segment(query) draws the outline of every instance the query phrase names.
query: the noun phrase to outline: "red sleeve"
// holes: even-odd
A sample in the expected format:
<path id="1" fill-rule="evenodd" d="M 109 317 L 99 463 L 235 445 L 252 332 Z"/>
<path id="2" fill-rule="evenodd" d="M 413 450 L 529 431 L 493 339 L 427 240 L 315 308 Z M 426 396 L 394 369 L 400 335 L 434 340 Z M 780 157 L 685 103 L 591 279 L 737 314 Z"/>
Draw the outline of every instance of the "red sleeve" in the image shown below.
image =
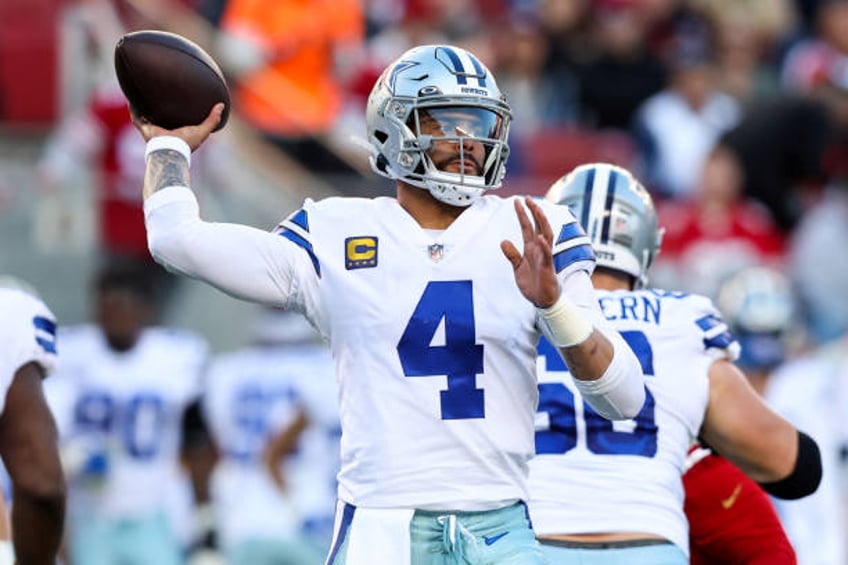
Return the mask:
<path id="1" fill-rule="evenodd" d="M 683 480 L 686 496 L 684 509 L 690 524 L 691 565 L 721 564 L 726 565 L 796 565 L 796 556 L 767 494 L 740 470 L 724 458 L 712 454 L 703 459 L 683 475 Z"/>

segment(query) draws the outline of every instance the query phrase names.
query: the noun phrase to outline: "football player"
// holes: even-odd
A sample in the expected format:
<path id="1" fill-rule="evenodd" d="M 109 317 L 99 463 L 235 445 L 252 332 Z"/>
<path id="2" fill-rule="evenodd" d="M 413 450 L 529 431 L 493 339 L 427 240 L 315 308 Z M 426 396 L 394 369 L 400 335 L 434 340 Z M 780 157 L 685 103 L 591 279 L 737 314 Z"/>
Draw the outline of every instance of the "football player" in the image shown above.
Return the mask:
<path id="1" fill-rule="evenodd" d="M 207 359 L 207 342 L 189 330 L 150 326 L 154 290 L 145 270 L 134 263 L 111 263 L 98 273 L 93 286 L 93 323 L 64 328 L 60 335 L 64 348 L 63 361 L 50 385 L 49 398 L 61 431 L 62 453 L 69 486 L 69 548 L 73 563 L 182 564 L 186 534 L 179 529 L 189 522 L 192 502 L 188 478 L 180 466 L 179 450 L 184 411 L 199 396 L 201 375 Z"/>
<path id="2" fill-rule="evenodd" d="M 0 564 L 27 563 L 50 564 L 55 563 L 63 532 L 65 504 L 65 483 L 59 455 L 56 425 L 42 390 L 42 380 L 54 369 L 57 359 L 56 318 L 44 302 L 17 284 L 15 289 L 7 282 L 0 282 L 0 374 L 0 453 L 12 484 L 11 529 L 11 545 L 6 535 L 0 543 Z M 5 504 L 2 520 L 6 521 Z"/>
<path id="3" fill-rule="evenodd" d="M 328 563 L 444 563 L 444 559 L 529 564 L 542 560 L 525 507 L 527 464 L 533 452 L 533 417 L 536 401 L 535 346 L 543 330 L 574 369 L 572 376 L 586 398 L 605 418 L 629 418 L 638 412 L 644 400 L 643 378 L 633 353 L 602 317 L 589 279 L 595 260 L 589 240 L 567 209 L 550 203 L 487 194 L 501 185 L 509 149 L 510 108 L 488 69 L 470 52 L 448 45 L 417 46 L 403 54 L 380 75 L 369 97 L 365 118 L 374 171 L 396 181 L 396 197 L 309 199 L 271 233 L 245 226 L 201 221 L 189 177 L 190 151 L 201 144 L 217 124 L 223 105 L 218 105 L 201 125 L 168 131 L 136 118 L 136 124 L 147 143 L 147 171 L 144 189 L 148 237 L 153 256 L 167 268 L 205 281 L 237 297 L 302 312 L 331 344 L 340 387 L 341 451 L 336 532 Z"/>
<path id="4" fill-rule="evenodd" d="M 210 366 L 206 382 L 203 407 L 221 457 L 212 476 L 211 489 L 219 542 L 229 564 L 236 565 L 288 564 L 295 565 L 321 564 L 329 546 L 335 500 L 335 475 L 338 470 L 338 414 L 334 370 L 329 350 L 312 327 L 299 315 L 274 309 L 265 309 L 258 317 L 251 343 L 247 347 L 215 356 Z M 310 538 L 314 529 L 329 522 L 321 547 Z"/>
<path id="5" fill-rule="evenodd" d="M 545 198 L 569 206 L 592 240 L 598 260 L 593 277 L 601 310 L 637 354 L 645 377 L 647 399 L 638 416 L 626 422 L 611 422 L 601 418 L 573 384 L 566 364 L 543 343 L 540 349 L 540 398 L 537 418 L 536 457 L 531 463 L 531 515 L 545 553 L 553 563 L 577 563 L 582 557 L 596 563 L 688 563 L 688 535 L 681 478 L 689 447 L 697 436 L 735 464 L 773 496 L 798 499 L 815 491 L 821 478 L 821 459 L 816 442 L 769 408 L 734 364 L 740 348 L 711 301 L 703 296 L 644 287 L 651 264 L 661 245 L 661 232 L 650 195 L 628 171 L 607 163 L 582 165 L 552 185 Z"/>

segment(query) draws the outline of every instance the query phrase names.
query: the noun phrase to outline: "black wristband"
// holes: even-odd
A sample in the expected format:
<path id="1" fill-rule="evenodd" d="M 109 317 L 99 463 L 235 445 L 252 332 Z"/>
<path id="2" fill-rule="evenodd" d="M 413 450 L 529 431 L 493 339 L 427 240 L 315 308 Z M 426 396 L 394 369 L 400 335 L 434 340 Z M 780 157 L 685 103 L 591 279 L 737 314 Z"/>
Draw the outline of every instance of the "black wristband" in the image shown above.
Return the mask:
<path id="1" fill-rule="evenodd" d="M 758 484 L 768 493 L 780 499 L 791 500 L 799 499 L 815 492 L 819 485 L 822 477 L 822 468 L 821 455 L 816 442 L 805 433 L 798 431 L 798 451 L 793 471 L 785 478 L 778 481 Z"/>

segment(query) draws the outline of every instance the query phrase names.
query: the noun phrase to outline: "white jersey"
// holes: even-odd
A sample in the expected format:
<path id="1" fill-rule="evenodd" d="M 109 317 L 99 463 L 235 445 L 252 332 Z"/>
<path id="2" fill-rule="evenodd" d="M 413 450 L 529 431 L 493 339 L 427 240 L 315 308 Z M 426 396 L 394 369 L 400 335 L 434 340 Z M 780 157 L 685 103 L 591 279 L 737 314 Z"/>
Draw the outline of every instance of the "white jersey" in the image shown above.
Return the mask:
<path id="1" fill-rule="evenodd" d="M 848 389 L 848 357 L 844 352 L 845 343 L 840 341 L 821 349 L 810 355 L 790 361 L 775 371 L 769 378 L 764 395 L 768 404 L 797 427 L 815 439 L 821 452 L 823 472 L 821 482 L 815 493 L 798 500 L 783 500 L 772 498 L 781 521 L 796 552 L 799 564 L 832 565 L 845 565 L 848 561 L 848 552 L 846 546 L 846 530 L 848 523 L 845 506 L 848 469 L 845 459 L 846 437 L 844 430 L 846 410 L 845 394 Z"/>
<path id="2" fill-rule="evenodd" d="M 633 291 L 598 291 L 598 300 L 605 315 L 633 349 L 642 365 L 647 391 L 645 406 L 635 419 L 613 422 L 603 419 L 582 400 L 562 360 L 545 341 L 540 346 L 539 371 L 540 400 L 537 416 L 536 457 L 530 464 L 531 517 L 537 534 L 565 534 L 619 532 L 642 532 L 662 536 L 688 553 L 688 525 L 683 511 L 684 493 L 681 479 L 689 446 L 701 428 L 709 396 L 708 368 L 719 357 L 735 358 L 739 348 L 711 302 L 702 296 L 648 289 Z"/>
<path id="3" fill-rule="evenodd" d="M 510 262 L 503 255 L 500 242 L 510 239 L 520 250 L 524 243 L 514 206 L 516 198 L 485 196 L 475 201 L 444 231 L 425 230 L 392 198 L 330 198 L 317 202 L 307 200 L 303 208 L 281 223 L 274 235 L 236 225 L 199 222 L 195 197 L 184 187 L 168 187 L 145 201 L 149 243 L 157 259 L 176 271 L 199 277 L 232 294 L 302 312 L 330 343 L 339 378 L 342 431 L 339 499 L 356 506 L 470 510 L 492 509 L 527 497 L 527 463 L 533 452 L 533 415 L 537 400 L 534 354 L 540 333 L 536 309 L 518 290 Z M 596 327 L 616 343 L 622 343 L 600 315 L 589 277 L 595 261 L 590 242 L 566 207 L 540 201 L 554 232 L 554 261 L 564 292 Z"/>
<path id="4" fill-rule="evenodd" d="M 186 407 L 198 398 L 201 378 L 208 353 L 206 342 L 189 331 L 160 328 L 145 329 L 137 344 L 130 351 L 118 352 L 110 349 L 101 330 L 92 324 L 70 328 L 60 333 L 63 355 L 47 396 L 59 425 L 63 451 L 80 465 L 69 465 L 69 494 L 77 508 L 108 518 L 129 518 L 146 515 L 154 511 L 170 509 L 169 502 L 185 485 L 179 466 L 179 450 L 182 418 Z M 72 466 L 78 467 L 76 475 Z"/>
<path id="5" fill-rule="evenodd" d="M 0 415 L 5 407 L 6 395 L 15 375 L 20 368 L 32 361 L 38 364 L 49 374 L 55 366 L 57 357 L 56 322 L 55 317 L 48 307 L 39 299 L 21 290 L 6 288 L 0 288 L 0 359 Z"/>
<path id="6" fill-rule="evenodd" d="M 280 346 L 256 346 L 217 356 L 210 366 L 204 394 L 204 412 L 221 455 L 212 479 L 212 496 L 216 507 L 217 531 L 224 548 L 249 539 L 285 539 L 297 536 L 302 522 L 315 510 L 304 502 L 318 497 L 322 512 L 331 516 L 335 507 L 335 475 L 338 469 L 338 439 L 329 435 L 338 429 L 337 400 L 333 362 L 328 348 L 320 345 L 303 344 Z M 301 409 L 306 413 L 310 425 L 302 433 L 296 452 L 287 463 L 283 474 L 288 489 L 284 494 L 272 481 L 266 469 L 263 454 L 270 440 L 290 425 Z M 298 467 L 297 460 L 308 458 L 306 469 Z"/>

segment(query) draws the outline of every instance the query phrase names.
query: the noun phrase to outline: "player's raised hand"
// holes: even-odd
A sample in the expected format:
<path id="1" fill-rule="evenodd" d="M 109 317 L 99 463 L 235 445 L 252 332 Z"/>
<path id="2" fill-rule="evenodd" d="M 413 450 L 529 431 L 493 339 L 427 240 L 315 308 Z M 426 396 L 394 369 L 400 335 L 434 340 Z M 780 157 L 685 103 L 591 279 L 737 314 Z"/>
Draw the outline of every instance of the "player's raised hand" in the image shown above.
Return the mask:
<path id="1" fill-rule="evenodd" d="M 131 116 L 133 125 L 138 129 L 145 141 L 149 141 L 153 137 L 164 135 L 169 135 L 178 137 L 184 140 L 193 151 L 202 144 L 209 135 L 213 132 L 220 121 L 225 108 L 225 103 L 219 103 L 214 105 L 204 121 L 197 125 L 187 126 L 172 130 L 168 130 L 158 126 L 137 115 L 130 109 Z"/>
<path id="2" fill-rule="evenodd" d="M 524 204 L 519 200 L 515 200 L 515 209 L 521 228 L 524 244 L 523 255 L 512 242 L 505 240 L 501 243 L 503 253 L 513 266 L 516 283 L 524 296 L 537 307 L 546 308 L 554 304 L 560 296 L 559 283 L 553 266 L 552 251 L 553 234 L 549 222 L 540 207 L 529 196 L 524 198 Z M 532 223 L 524 208 L 525 204 L 533 216 Z"/>

